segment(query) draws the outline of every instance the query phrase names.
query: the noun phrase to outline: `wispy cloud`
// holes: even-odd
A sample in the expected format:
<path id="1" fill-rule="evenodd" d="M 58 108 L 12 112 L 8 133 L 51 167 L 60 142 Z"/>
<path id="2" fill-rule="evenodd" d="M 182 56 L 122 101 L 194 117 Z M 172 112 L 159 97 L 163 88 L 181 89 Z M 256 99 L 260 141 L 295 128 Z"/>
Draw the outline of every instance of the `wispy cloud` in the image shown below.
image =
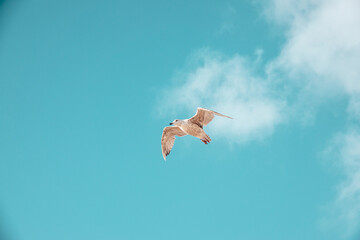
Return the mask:
<path id="1" fill-rule="evenodd" d="M 359 229 L 360 223 L 360 157 L 360 133 L 356 131 L 352 131 L 343 136 L 343 145 L 341 149 L 341 157 L 343 165 L 344 171 L 346 174 L 346 180 L 340 185 L 339 194 L 336 202 L 342 210 L 340 216 L 344 221 L 347 230 L 344 234 L 350 234 Z"/>
<path id="2" fill-rule="evenodd" d="M 345 173 L 345 177 L 338 186 L 338 194 L 334 202 L 328 205 L 328 217 L 322 220 L 323 225 L 340 233 L 343 238 L 347 239 L 353 235 L 353 234 L 360 233 L 359 225 L 360 227 L 360 132 L 356 128 L 352 128 L 344 134 L 338 134 L 333 140 L 326 151 L 326 156 L 332 156 L 336 158 L 335 165 Z"/>
<path id="3" fill-rule="evenodd" d="M 210 132 L 216 132 L 216 135 L 226 137 L 237 142 L 243 142 L 249 140 L 262 138 L 270 134 L 276 125 L 283 121 L 281 113 L 285 106 L 284 102 L 274 96 L 265 80 L 255 74 L 256 63 L 262 55 L 257 50 L 257 58 L 253 61 L 244 58 L 238 55 L 231 57 L 226 57 L 219 53 L 207 49 L 203 49 L 193 54 L 189 61 L 190 68 L 180 72 L 176 77 L 175 84 L 172 88 L 166 90 L 161 107 L 168 109 L 185 110 L 190 113 L 194 113 L 196 108 L 200 106 L 215 110 L 234 117 L 230 125 L 227 119 L 217 118 L 209 127 Z"/>

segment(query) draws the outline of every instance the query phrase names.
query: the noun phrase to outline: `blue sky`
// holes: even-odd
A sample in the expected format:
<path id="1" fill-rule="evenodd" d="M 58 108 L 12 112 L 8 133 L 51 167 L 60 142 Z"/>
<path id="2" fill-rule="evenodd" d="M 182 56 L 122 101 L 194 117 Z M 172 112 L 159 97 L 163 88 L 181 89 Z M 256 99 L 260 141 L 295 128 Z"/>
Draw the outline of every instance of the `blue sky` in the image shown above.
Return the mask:
<path id="1" fill-rule="evenodd" d="M 90 1 L 0 0 L 0 238 L 9 240 L 106 239 L 241 239 L 248 240 L 359 239 L 360 230 L 360 70 L 360 6 L 357 0 L 197 1 Z M 209 146 L 190 136 L 178 138 L 166 163 L 162 158 L 160 141 L 163 128 L 175 119 L 187 118 L 196 113 L 196 107 L 206 107 L 234 117 L 234 120 L 217 118 L 205 129 L 213 140 Z"/>

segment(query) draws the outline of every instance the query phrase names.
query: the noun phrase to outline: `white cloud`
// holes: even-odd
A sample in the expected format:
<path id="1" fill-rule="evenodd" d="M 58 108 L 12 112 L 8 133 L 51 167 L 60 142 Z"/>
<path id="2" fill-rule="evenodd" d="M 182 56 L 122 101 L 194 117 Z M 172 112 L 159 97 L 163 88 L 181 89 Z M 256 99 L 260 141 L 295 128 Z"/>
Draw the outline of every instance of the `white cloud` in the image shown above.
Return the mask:
<path id="1" fill-rule="evenodd" d="M 299 13 L 296 18 L 296 21 L 290 26 L 288 39 L 279 57 L 270 65 L 272 69 L 284 72 L 293 79 L 299 79 L 319 94 L 319 92 L 342 91 L 347 94 L 360 93 L 360 26 L 360 2 L 357 0 L 331 0 L 329 1 L 319 1 L 323 3 L 311 11 L 305 9 L 303 14 Z M 313 5 L 314 1 L 306 1 L 309 9 Z"/>
<path id="2" fill-rule="evenodd" d="M 279 24 L 287 27 L 296 25 L 296 22 L 300 19 L 304 19 L 304 16 L 308 15 L 311 10 L 317 7 L 326 0 L 303 0 L 299 1 L 289 0 L 281 0 L 263 1 L 259 0 L 258 2 L 262 5 L 266 18 Z"/>
<path id="3" fill-rule="evenodd" d="M 218 53 L 212 52 L 208 50 L 201 50 L 194 54 L 191 60 L 192 69 L 181 72 L 177 77 L 178 81 L 173 88 L 167 90 L 165 95 L 162 99 L 161 108 L 172 109 L 184 109 L 189 114 L 194 114 L 197 107 L 205 107 L 232 116 L 234 120 L 220 118 L 216 118 L 208 127 L 208 132 L 216 132 L 217 137 L 226 137 L 237 142 L 241 142 L 249 140 L 262 138 L 272 133 L 275 126 L 283 120 L 280 112 L 285 108 L 284 103 L 272 95 L 264 79 L 256 76 L 254 67 L 251 65 L 255 63 L 237 55 L 227 58 Z M 257 53 L 258 57 L 255 61 L 259 61 L 259 53 Z"/>

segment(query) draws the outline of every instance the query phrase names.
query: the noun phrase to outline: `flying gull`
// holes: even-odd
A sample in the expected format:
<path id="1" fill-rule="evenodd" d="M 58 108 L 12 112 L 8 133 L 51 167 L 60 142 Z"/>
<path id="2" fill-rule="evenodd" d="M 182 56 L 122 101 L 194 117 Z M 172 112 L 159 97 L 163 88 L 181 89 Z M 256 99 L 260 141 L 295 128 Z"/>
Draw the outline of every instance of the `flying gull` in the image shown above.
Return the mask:
<path id="1" fill-rule="evenodd" d="M 179 136 L 179 137 L 187 135 L 191 135 L 198 138 L 207 145 L 212 139 L 207 135 L 203 129 L 203 127 L 210 123 L 215 116 L 215 115 L 232 119 L 231 117 L 224 115 L 214 111 L 202 108 L 197 108 L 196 114 L 191 118 L 183 120 L 176 120 L 169 124 L 175 126 L 166 127 L 164 128 L 161 141 L 162 151 L 163 156 L 165 161 L 167 156 L 169 155 L 172 148 L 175 140 L 175 136 Z"/>

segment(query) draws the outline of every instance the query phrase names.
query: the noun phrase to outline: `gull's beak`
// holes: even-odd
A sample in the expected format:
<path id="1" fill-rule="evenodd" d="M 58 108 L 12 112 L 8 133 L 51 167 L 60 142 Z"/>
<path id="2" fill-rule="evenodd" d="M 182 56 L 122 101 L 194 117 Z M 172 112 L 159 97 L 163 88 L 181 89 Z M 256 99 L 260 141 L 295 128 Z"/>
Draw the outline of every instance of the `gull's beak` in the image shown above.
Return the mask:
<path id="1" fill-rule="evenodd" d="M 171 125 L 173 125 L 173 123 L 168 124 Z"/>

